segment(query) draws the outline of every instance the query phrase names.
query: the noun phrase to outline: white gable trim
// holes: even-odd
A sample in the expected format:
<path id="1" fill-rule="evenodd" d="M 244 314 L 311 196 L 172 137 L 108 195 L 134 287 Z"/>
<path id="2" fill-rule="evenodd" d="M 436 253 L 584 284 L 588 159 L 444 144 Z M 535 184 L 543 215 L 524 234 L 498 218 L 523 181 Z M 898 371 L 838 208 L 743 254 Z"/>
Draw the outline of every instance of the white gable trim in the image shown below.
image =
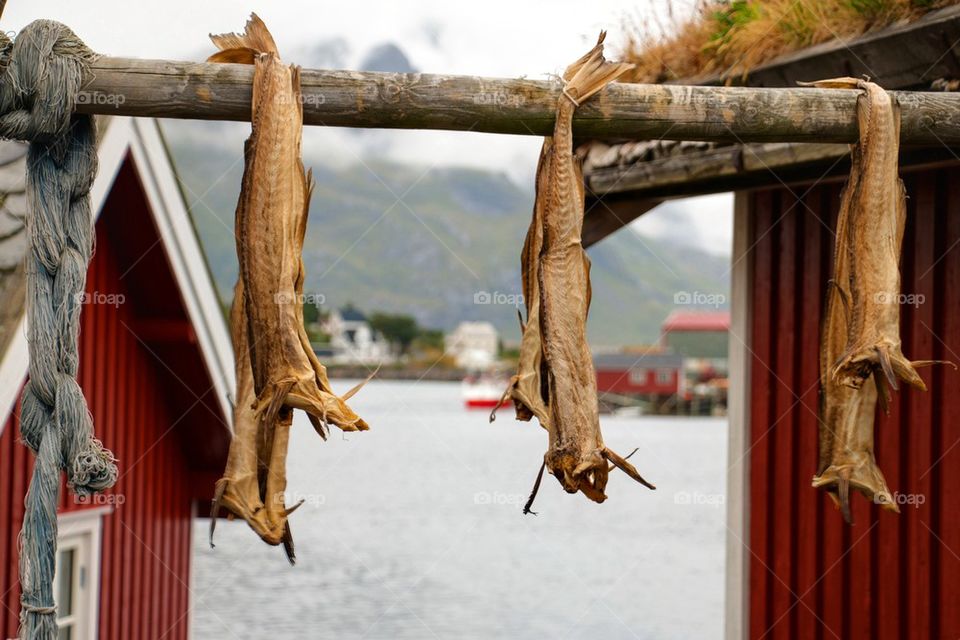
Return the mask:
<path id="1" fill-rule="evenodd" d="M 113 116 L 98 147 L 100 168 L 91 190 L 91 206 L 98 219 L 116 177 L 129 150 L 142 183 L 163 245 L 185 304 L 188 316 L 193 326 L 221 408 L 228 421 L 232 413 L 229 397 L 234 387 L 233 353 L 226 325 L 204 257 L 177 184 L 177 179 L 170 163 L 155 120 Z M 28 371 L 28 346 L 25 313 L 6 351 L 0 359 L 0 434 L 14 406 Z"/>
<path id="2" fill-rule="evenodd" d="M 232 346 L 224 316 L 219 303 L 219 297 L 210 276 L 208 266 L 188 212 L 156 120 L 126 118 L 133 131 L 131 149 L 134 161 L 149 201 L 154 220 L 158 228 L 163 247 L 170 263 L 212 381 L 219 405 L 228 421 L 232 415 L 231 397 L 235 386 L 234 360 Z"/>

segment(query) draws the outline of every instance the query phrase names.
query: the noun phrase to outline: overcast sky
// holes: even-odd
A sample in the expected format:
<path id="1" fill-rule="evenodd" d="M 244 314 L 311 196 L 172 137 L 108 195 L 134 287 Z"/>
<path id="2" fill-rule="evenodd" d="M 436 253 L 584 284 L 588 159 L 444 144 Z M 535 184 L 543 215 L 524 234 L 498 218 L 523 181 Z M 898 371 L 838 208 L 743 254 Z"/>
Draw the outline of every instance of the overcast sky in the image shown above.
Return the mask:
<path id="1" fill-rule="evenodd" d="M 543 78 L 557 73 L 591 46 L 601 28 L 608 31 L 607 57 L 614 57 L 624 41 L 625 28 L 657 13 L 663 18 L 662 0 L 485 0 L 470 3 L 435 0 L 321 2 L 279 1 L 167 0 L 160 2 L 121 0 L 9 0 L 2 18 L 4 31 L 17 31 L 35 18 L 51 18 L 69 25 L 91 48 L 106 55 L 201 60 L 213 50 L 206 34 L 241 30 L 250 11 L 256 11 L 269 27 L 284 57 L 291 62 L 325 64 L 356 68 L 373 48 L 389 42 L 399 46 L 417 71 L 493 76 Z M 531 137 L 447 132 L 381 131 L 364 135 L 345 130 L 313 128 L 305 137 L 304 145 L 324 145 L 332 162 L 351 163 L 372 153 L 424 165 L 470 165 L 506 171 L 522 186 L 530 188 L 541 140 Z M 633 227 L 649 235 L 680 237 L 716 253 L 729 253 L 732 231 L 732 199 L 726 195 L 675 202 L 641 218 Z M 219 140 L 246 137 L 242 124 L 227 129 L 233 134 Z M 177 131 L 200 131 L 188 125 Z"/>

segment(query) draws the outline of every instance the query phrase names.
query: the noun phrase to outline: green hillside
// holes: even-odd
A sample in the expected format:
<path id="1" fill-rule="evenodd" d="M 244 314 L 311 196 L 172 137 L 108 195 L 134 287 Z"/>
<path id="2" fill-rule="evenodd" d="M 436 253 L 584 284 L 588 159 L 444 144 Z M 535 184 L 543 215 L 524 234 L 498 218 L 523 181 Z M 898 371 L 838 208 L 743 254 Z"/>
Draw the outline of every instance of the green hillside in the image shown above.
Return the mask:
<path id="1" fill-rule="evenodd" d="M 506 174 L 462 168 L 428 168 L 371 161 L 341 169 L 326 168 L 322 155 L 306 148 L 304 163 L 313 168 L 315 184 L 304 254 L 308 274 L 305 291 L 323 295 L 328 309 L 351 302 L 362 309 L 412 313 L 422 325 L 450 329 L 461 320 L 490 320 L 509 342 L 520 338 L 512 295 L 519 293 L 519 255 L 532 207 L 533 185 L 518 187 Z M 727 294 L 729 283 L 727 260 L 689 247 L 667 244 L 623 230 L 591 249 L 594 300 L 589 327 L 591 342 L 600 345 L 639 343 L 655 340 L 662 320 L 674 307 L 674 294 L 680 290 Z M 172 136 L 170 148 L 221 296 L 228 301 L 236 275 L 232 219 L 243 169 L 239 144 L 234 153 L 187 136 Z M 474 304 L 476 293 L 498 294 L 503 304 Z"/>

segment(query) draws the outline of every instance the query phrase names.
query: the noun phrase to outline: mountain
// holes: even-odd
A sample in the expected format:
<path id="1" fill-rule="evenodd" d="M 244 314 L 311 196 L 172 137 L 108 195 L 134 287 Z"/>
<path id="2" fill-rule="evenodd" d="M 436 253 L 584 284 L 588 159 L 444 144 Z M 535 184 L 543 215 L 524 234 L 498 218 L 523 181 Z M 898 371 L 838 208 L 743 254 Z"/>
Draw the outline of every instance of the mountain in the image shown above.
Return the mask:
<path id="1" fill-rule="evenodd" d="M 337 151 L 304 146 L 304 163 L 313 169 L 315 183 L 304 253 L 307 275 L 305 288 L 332 309 L 351 302 L 361 309 L 411 313 L 422 325 L 450 330 L 462 319 L 493 321 L 507 342 L 519 341 L 516 305 L 520 291 L 519 255 L 529 221 L 533 197 L 532 185 L 517 186 L 505 173 L 462 168 L 409 166 L 374 160 L 332 168 L 323 156 Z M 652 240 L 625 228 L 589 250 L 592 263 L 593 302 L 588 326 L 591 342 L 599 346 L 648 343 L 657 338 L 661 321 L 674 309 L 674 296 L 681 291 L 726 295 L 729 287 L 729 260 L 672 241 Z M 233 233 L 233 218 L 242 172 L 242 143 L 232 148 L 166 125 L 170 150 L 221 296 L 229 301 L 237 271 Z"/>

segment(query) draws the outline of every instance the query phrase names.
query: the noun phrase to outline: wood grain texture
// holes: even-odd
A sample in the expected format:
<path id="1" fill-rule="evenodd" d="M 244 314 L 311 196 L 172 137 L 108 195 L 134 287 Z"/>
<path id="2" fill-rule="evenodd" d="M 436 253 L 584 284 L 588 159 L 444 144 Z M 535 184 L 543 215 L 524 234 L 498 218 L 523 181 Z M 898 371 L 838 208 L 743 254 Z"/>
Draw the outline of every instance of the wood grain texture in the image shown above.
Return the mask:
<path id="1" fill-rule="evenodd" d="M 573 125 L 576 136 L 607 139 L 637 138 L 739 142 L 852 142 L 856 137 L 855 104 L 856 91 L 803 88 L 759 88 L 625 84 L 615 83 L 578 109 Z M 375 128 L 437 129 L 543 136 L 551 134 L 560 87 L 558 82 L 448 75 L 302 70 L 304 124 Z M 77 110 L 83 113 L 179 118 L 249 121 L 253 69 L 245 65 L 103 57 L 96 61 Z M 902 138 L 904 144 L 960 145 L 960 95 L 934 92 L 895 92 L 903 107 Z"/>

